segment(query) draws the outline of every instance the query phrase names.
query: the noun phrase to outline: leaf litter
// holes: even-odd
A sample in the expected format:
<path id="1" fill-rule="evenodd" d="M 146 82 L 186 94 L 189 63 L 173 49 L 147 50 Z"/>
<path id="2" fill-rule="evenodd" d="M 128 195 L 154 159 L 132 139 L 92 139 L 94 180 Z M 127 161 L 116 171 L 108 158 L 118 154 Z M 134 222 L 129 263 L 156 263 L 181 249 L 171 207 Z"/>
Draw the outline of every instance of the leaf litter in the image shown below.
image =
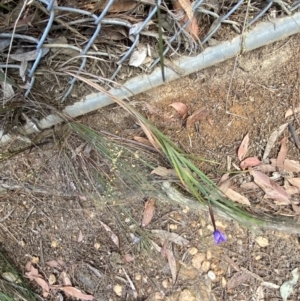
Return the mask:
<path id="1" fill-rule="evenodd" d="M 263 199 L 272 199 L 276 205 L 283 206 L 290 205 L 297 216 L 300 212 L 300 206 L 291 201 L 291 195 L 299 194 L 300 188 L 300 178 L 294 177 L 293 172 L 300 173 L 300 164 L 298 161 L 292 160 L 286 158 L 288 150 L 287 147 L 287 137 L 283 137 L 280 142 L 281 145 L 280 150 L 276 159 L 267 159 L 275 143 L 289 124 L 285 123 L 272 132 L 268 140 L 263 156 L 265 158 L 264 163 L 256 156 L 245 158 L 249 148 L 249 133 L 244 137 L 238 149 L 237 154 L 238 158 L 240 161 L 240 168 L 251 175 L 253 180 L 246 179 L 244 176 L 240 175 L 239 187 L 244 192 L 262 190 L 265 194 Z M 231 200 L 246 206 L 251 206 L 250 200 L 237 191 L 237 187 L 233 185 L 233 177 L 229 178 L 229 173 L 225 173 L 222 177 L 218 184 L 220 190 Z M 278 184 L 277 181 L 285 183 L 283 185 Z M 272 176 L 266 175 L 272 172 Z"/>

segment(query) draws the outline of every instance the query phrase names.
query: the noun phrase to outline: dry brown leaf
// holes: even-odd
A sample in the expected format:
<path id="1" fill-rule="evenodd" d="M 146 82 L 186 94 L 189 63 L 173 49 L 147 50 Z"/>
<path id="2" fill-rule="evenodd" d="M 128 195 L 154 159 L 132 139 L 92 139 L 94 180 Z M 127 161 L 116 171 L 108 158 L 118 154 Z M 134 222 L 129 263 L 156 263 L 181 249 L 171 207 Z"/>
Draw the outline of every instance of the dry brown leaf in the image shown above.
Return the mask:
<path id="1" fill-rule="evenodd" d="M 57 269 L 65 267 L 65 262 L 61 260 L 57 259 L 59 260 L 54 260 L 46 262 L 47 265 L 54 268 L 59 268 Z"/>
<path id="2" fill-rule="evenodd" d="M 83 241 L 83 235 L 81 230 L 80 230 L 78 235 L 77 242 L 79 242 L 79 243 Z"/>
<path id="3" fill-rule="evenodd" d="M 217 185 L 218 185 L 220 191 L 224 193 L 226 193 L 226 192 L 228 189 L 231 183 L 231 179 L 229 178 L 230 174 L 228 173 L 224 174 L 223 174 Z M 218 197 L 218 193 L 216 193 L 216 197 Z"/>
<path id="4" fill-rule="evenodd" d="M 173 169 L 168 169 L 162 166 L 158 166 L 158 167 L 153 170 L 152 170 L 151 174 L 154 174 L 164 178 L 170 177 L 174 177 L 178 178 L 178 176 L 175 170 Z"/>
<path id="5" fill-rule="evenodd" d="M 131 10 L 135 8 L 138 5 L 137 2 L 136 2 L 132 0 L 117 0 L 110 6 L 108 11 L 111 12 L 117 13 Z M 108 2 L 108 0 L 104 1 L 100 1 L 95 3 L 93 2 L 88 2 L 85 4 L 81 6 L 81 8 L 89 11 L 93 11 L 98 10 L 102 11 L 107 6 Z"/>
<path id="6" fill-rule="evenodd" d="M 172 277 L 173 284 L 175 284 L 177 276 L 177 269 L 176 262 L 173 252 L 169 249 L 166 250 L 166 255 L 170 269 Z"/>
<path id="7" fill-rule="evenodd" d="M 248 150 L 249 140 L 249 134 L 247 134 L 243 139 L 238 149 L 238 157 L 240 161 L 242 161 L 246 154 Z"/>
<path id="8" fill-rule="evenodd" d="M 284 170 L 284 164 L 287 153 L 287 139 L 285 136 L 281 141 L 281 147 L 279 153 L 278 152 L 277 163 L 278 171 L 281 172 Z"/>
<path id="9" fill-rule="evenodd" d="M 68 274 L 64 271 L 59 275 L 59 278 L 62 282 L 64 286 L 72 286 L 72 283 Z"/>
<path id="10" fill-rule="evenodd" d="M 39 273 L 37 269 L 33 266 L 31 261 L 29 261 L 26 263 L 25 270 L 27 271 L 26 275 L 28 278 L 32 277 L 39 276 Z M 31 278 L 30 280 L 32 280 Z"/>
<path id="11" fill-rule="evenodd" d="M 71 286 L 51 286 L 51 288 L 62 290 L 64 292 L 68 295 L 72 297 L 80 299 L 85 301 L 89 301 L 94 299 L 94 296 L 85 294 L 83 293 L 78 289 Z"/>
<path id="12" fill-rule="evenodd" d="M 188 112 L 188 108 L 184 103 L 180 102 L 175 102 L 169 105 L 169 106 L 173 107 L 178 113 L 182 118 L 183 119 L 187 116 Z"/>
<path id="13" fill-rule="evenodd" d="M 257 166 L 261 164 L 261 161 L 256 157 L 250 157 L 248 158 L 247 158 L 240 163 L 240 166 L 242 170 L 244 170 L 248 168 L 249 167 L 253 167 Z"/>
<path id="14" fill-rule="evenodd" d="M 295 114 L 300 112 L 300 107 L 295 108 L 294 110 L 291 108 L 287 110 L 285 114 L 285 118 L 287 118 Z"/>
<path id="15" fill-rule="evenodd" d="M 127 255 L 126 253 L 123 257 L 125 261 L 125 262 L 130 263 L 128 262 L 133 262 L 135 258 L 134 257 L 132 254 L 127 253 Z"/>
<path id="16" fill-rule="evenodd" d="M 158 108 L 152 104 L 146 103 L 147 111 L 148 109 L 149 114 L 154 115 L 159 115 L 160 113 L 160 112 Z"/>
<path id="17" fill-rule="evenodd" d="M 290 186 L 286 188 L 286 191 L 289 196 L 291 196 L 295 194 L 299 194 L 300 193 L 300 189 L 294 186 Z"/>
<path id="18" fill-rule="evenodd" d="M 119 240 L 116 234 L 114 234 L 110 227 L 106 225 L 106 224 L 101 221 L 100 222 L 102 226 L 103 226 L 110 236 L 112 241 L 113 241 L 115 245 L 119 248 Z"/>
<path id="19" fill-rule="evenodd" d="M 186 123 L 186 127 L 189 128 L 204 117 L 208 115 L 208 111 L 204 106 L 203 108 L 197 109 L 193 114 L 188 117 Z"/>
<path id="20" fill-rule="evenodd" d="M 290 184 L 298 188 L 299 190 L 300 188 L 300 178 L 289 178 L 287 179 Z"/>
<path id="21" fill-rule="evenodd" d="M 237 192 L 229 188 L 228 188 L 225 194 L 228 198 L 234 202 L 236 202 L 245 205 L 249 206 L 251 205 L 249 199 Z"/>
<path id="22" fill-rule="evenodd" d="M 153 146 L 151 142 L 147 139 L 142 137 L 136 136 L 134 136 L 133 139 L 134 140 L 142 144 L 147 145 L 152 147 Z"/>
<path id="23" fill-rule="evenodd" d="M 246 282 L 249 278 L 251 276 L 247 273 L 243 271 L 242 271 L 235 273 L 229 280 L 227 284 L 227 289 L 230 290 L 231 290 L 237 287 L 241 284 Z"/>
<path id="24" fill-rule="evenodd" d="M 42 288 L 43 293 L 42 293 L 44 298 L 48 298 L 47 297 L 49 294 L 50 289 L 48 283 L 43 279 L 39 277 L 35 277 L 34 279 L 38 285 Z"/>
<path id="25" fill-rule="evenodd" d="M 292 160 L 286 159 L 285 158 L 284 165 L 284 170 L 290 172 L 300 172 L 300 165 L 299 161 Z M 271 159 L 271 162 L 272 166 L 276 167 L 277 161 L 276 163 L 276 159 Z"/>
<path id="26" fill-rule="evenodd" d="M 254 178 L 255 183 L 266 193 L 265 197 L 274 199 L 276 204 L 281 205 L 287 205 L 291 203 L 288 195 L 284 188 L 280 186 L 276 183 L 271 180 L 268 176 L 259 171 L 250 170 L 250 173 Z"/>
<path id="27" fill-rule="evenodd" d="M 145 134 L 154 148 L 160 153 L 160 148 L 157 142 L 156 143 L 156 139 L 152 132 L 148 127 L 147 125 L 142 122 L 140 122 L 140 125 Z"/>
<path id="28" fill-rule="evenodd" d="M 255 169 L 258 170 L 264 173 L 273 172 L 277 171 L 276 170 L 276 166 L 275 168 L 276 163 L 276 159 L 274 159 L 275 163 L 274 167 L 272 163 L 272 165 L 268 164 L 261 164 Z"/>
<path id="29" fill-rule="evenodd" d="M 192 36 L 195 40 L 197 40 L 199 35 L 199 30 L 197 22 L 197 20 L 193 14 L 193 11 L 191 14 L 191 5 L 190 0 L 189 0 L 176 0 L 172 2 L 175 11 L 178 13 L 183 10 L 184 8 L 185 12 L 183 19 L 181 21 L 182 24 L 185 24 L 189 19 L 190 21 L 191 22 L 187 25 L 186 29 Z M 182 5 L 183 3 L 183 7 Z"/>
<path id="30" fill-rule="evenodd" d="M 186 13 L 190 21 L 193 19 L 193 15 L 194 15 L 192 8 L 192 6 L 190 0 L 178 0 L 179 3 Z"/>
<path id="31" fill-rule="evenodd" d="M 240 189 L 241 188 L 244 190 L 251 190 L 260 189 L 260 188 L 256 183 L 252 182 L 247 182 L 249 183 L 243 183 L 240 185 Z"/>
<path id="32" fill-rule="evenodd" d="M 143 216 L 142 223 L 142 227 L 146 227 L 151 221 L 154 215 L 155 209 L 155 200 L 151 198 L 145 202 L 145 204 Z"/>
<path id="33" fill-rule="evenodd" d="M 176 233 L 163 230 L 151 230 L 151 234 L 152 233 L 156 236 L 164 240 L 164 241 L 167 240 L 176 244 L 180 246 L 187 246 L 189 245 L 189 241 Z"/>
<path id="34" fill-rule="evenodd" d="M 30 279 L 32 281 L 34 281 L 42 288 L 43 292 L 43 297 L 47 297 L 49 293 L 49 286 L 47 282 L 42 278 L 42 275 L 40 275 L 37 269 L 33 266 L 31 261 L 28 261 L 26 264 L 25 268 L 27 272 L 25 273 L 26 277 Z"/>
<path id="35" fill-rule="evenodd" d="M 284 123 L 286 124 L 281 125 L 277 130 L 273 131 L 268 140 L 267 143 L 263 156 L 263 160 L 267 159 L 268 156 L 277 139 L 286 128 L 288 125 L 288 123 Z"/>

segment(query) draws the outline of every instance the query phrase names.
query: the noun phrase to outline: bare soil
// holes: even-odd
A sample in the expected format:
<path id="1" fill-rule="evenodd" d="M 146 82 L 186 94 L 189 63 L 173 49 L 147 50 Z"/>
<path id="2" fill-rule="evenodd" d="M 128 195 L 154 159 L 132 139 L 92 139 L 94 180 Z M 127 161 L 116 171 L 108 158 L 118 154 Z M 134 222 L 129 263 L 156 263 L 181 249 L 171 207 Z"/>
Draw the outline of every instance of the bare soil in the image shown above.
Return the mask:
<path id="1" fill-rule="evenodd" d="M 1 163 L 1 193 L 0 206 L 1 210 L 0 235 L 1 247 L 23 275 L 26 262 L 34 257 L 38 258 L 36 265 L 46 281 L 53 275 L 58 279 L 54 284 L 62 283 L 58 278 L 62 270 L 67 271 L 73 286 L 88 294 L 94 295 L 96 300 L 134 300 L 134 285 L 138 300 L 271 300 L 282 300 L 278 287 L 292 276 L 290 272 L 299 266 L 300 247 L 297 235 L 273 231 L 258 231 L 253 233 L 235 222 L 217 218 L 217 227 L 227 234 L 227 243 L 216 246 L 212 238 L 213 228 L 207 215 L 171 202 L 158 202 L 154 218 L 144 232 L 147 237 L 137 244 L 133 244 L 132 233 L 136 235 L 144 208 L 144 195 L 130 192 L 96 200 L 87 196 L 79 196 L 71 189 L 73 185 L 61 182 L 62 163 L 59 153 L 52 142 Z M 199 162 L 199 168 L 216 181 L 227 171 L 227 157 L 230 156 L 234 164 L 239 165 L 236 153 L 242 139 L 248 132 L 250 136 L 250 155 L 261 157 L 271 132 L 287 121 L 284 116 L 287 109 L 299 107 L 300 34 L 241 56 L 132 98 L 130 102 L 142 112 L 162 131 L 188 153 L 213 161 L 218 164 Z M 135 121 L 119 107 L 112 106 L 93 114 L 82 118 L 81 122 L 98 130 L 106 130 L 129 139 L 134 135 Z M 177 266 L 177 279 L 173 281 L 169 264 L 162 254 L 145 243 L 151 239 L 161 246 L 166 242 L 153 237 L 152 229 L 159 229 L 176 233 L 190 241 L 188 247 L 168 243 L 174 255 Z M 190 113 L 204 106 L 208 111 L 208 116 L 188 130 L 179 122 L 170 123 L 163 120 L 163 116 L 175 114 L 169 104 L 180 101 L 186 104 Z M 272 214 L 281 214 L 258 193 L 251 196 L 256 200 L 256 207 L 273 209 Z M 291 139 L 289 140 L 287 158 L 299 161 L 299 151 Z M 59 291 L 52 290 L 47 300 L 72 300 Z M 120 240 L 120 247 L 116 246 L 100 221 L 108 225 Z M 118 210 L 119 199 L 138 223 L 134 223 Z M 47 265 L 48 261 L 61 259 L 66 265 L 61 268 L 54 268 Z M 299 300 L 300 286 L 296 284 L 289 300 Z M 147 103 L 157 108 L 161 114 L 152 115 L 147 108 Z M 278 140 L 269 157 L 277 157 L 280 140 Z M 298 132 L 299 126 L 297 115 L 289 120 Z M 291 208 L 286 208 L 285 215 L 292 217 L 297 214 Z M 40 294 L 42 290 L 31 281 L 33 290 Z M 135 260 L 127 263 L 124 256 L 130 254 Z M 74 141 L 74 149 L 80 145 L 80 141 Z M 284 136 L 291 137 L 286 130 Z M 265 245 L 259 243 L 263 237 Z"/>

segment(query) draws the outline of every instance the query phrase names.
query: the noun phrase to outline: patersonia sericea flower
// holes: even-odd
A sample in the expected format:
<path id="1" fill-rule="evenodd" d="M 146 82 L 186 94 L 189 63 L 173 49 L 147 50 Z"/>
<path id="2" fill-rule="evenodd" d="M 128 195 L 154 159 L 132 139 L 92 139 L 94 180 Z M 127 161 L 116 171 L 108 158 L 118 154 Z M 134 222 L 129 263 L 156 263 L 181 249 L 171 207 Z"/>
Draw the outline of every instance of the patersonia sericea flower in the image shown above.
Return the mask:
<path id="1" fill-rule="evenodd" d="M 213 233 L 213 236 L 216 244 L 219 244 L 226 241 L 226 237 L 225 234 L 224 234 L 220 231 L 216 229 Z"/>
<path id="2" fill-rule="evenodd" d="M 212 223 L 214 230 L 213 234 L 214 240 L 217 245 L 221 243 L 226 241 L 226 237 L 225 234 L 224 234 L 216 228 L 216 224 L 215 221 L 212 207 L 210 202 L 209 207 L 209 211 Z"/>

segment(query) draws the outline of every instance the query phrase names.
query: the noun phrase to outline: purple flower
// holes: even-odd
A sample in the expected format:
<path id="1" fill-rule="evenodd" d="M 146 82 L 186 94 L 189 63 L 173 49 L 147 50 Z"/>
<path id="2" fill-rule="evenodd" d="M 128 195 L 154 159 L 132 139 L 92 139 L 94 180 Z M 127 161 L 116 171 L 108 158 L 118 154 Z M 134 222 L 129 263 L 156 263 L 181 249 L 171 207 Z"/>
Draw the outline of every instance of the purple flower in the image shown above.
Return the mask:
<path id="1" fill-rule="evenodd" d="M 215 230 L 213 233 L 213 235 L 215 242 L 217 245 L 221 243 L 226 241 L 226 237 L 225 234 L 224 234 L 220 231 L 219 230 Z"/>

